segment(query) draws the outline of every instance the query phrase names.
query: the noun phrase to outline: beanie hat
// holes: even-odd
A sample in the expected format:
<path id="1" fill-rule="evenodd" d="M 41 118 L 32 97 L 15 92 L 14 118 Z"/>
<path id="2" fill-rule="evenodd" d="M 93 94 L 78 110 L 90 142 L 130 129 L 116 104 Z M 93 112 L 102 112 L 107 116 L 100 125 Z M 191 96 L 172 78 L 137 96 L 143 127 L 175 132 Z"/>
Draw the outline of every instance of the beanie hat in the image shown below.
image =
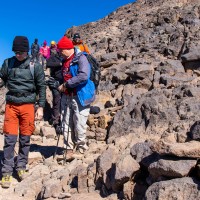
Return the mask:
<path id="1" fill-rule="evenodd" d="M 60 49 L 73 49 L 74 47 L 74 46 L 71 40 L 65 36 L 63 36 L 59 41 L 57 46 L 59 50 Z"/>
<path id="2" fill-rule="evenodd" d="M 45 40 L 44 39 L 43 45 L 47 45 L 47 41 Z"/>
<path id="3" fill-rule="evenodd" d="M 12 51 L 17 52 L 15 51 L 28 52 L 29 50 L 29 42 L 27 37 L 23 36 L 16 36 L 13 41 Z"/>
<path id="4" fill-rule="evenodd" d="M 80 34 L 79 33 L 75 33 L 73 37 L 73 39 L 80 38 Z"/>

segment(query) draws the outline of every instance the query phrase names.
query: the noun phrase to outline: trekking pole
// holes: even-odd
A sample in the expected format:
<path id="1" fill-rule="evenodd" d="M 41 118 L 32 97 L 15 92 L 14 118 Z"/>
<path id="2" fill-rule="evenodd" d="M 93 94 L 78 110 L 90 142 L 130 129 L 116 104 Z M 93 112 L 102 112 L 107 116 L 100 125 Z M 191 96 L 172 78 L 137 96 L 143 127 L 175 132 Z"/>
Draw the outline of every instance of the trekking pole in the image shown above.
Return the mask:
<path id="1" fill-rule="evenodd" d="M 65 165 L 66 162 L 66 157 L 67 157 L 67 144 L 66 144 L 65 153 L 64 153 L 63 165 Z M 68 143 L 68 138 L 69 138 L 69 124 L 68 123 L 67 140 L 66 143 Z M 69 115 L 70 116 L 70 115 Z M 69 117 L 70 118 L 70 117 Z"/>
<path id="2" fill-rule="evenodd" d="M 66 147 L 64 155 L 63 164 L 64 166 L 66 162 L 67 152 L 67 145 L 69 137 L 69 133 L 70 123 L 71 109 L 70 111 L 71 107 L 73 95 L 73 91 L 69 96 L 70 96 L 70 101 L 68 107 L 69 105 L 69 111 L 68 126 L 67 136 Z M 66 118 L 66 115 L 65 116 Z"/>

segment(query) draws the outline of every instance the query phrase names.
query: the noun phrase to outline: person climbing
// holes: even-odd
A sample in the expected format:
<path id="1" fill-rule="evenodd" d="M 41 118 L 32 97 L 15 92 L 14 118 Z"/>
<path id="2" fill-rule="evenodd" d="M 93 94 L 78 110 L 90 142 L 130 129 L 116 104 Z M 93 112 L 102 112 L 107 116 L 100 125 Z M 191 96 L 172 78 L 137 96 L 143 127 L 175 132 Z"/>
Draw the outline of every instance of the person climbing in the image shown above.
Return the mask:
<path id="1" fill-rule="evenodd" d="M 47 44 L 47 43 L 46 39 L 43 43 L 42 47 L 40 47 L 40 51 L 39 51 L 41 58 L 42 65 L 44 68 L 45 70 L 46 68 L 46 59 L 48 59 L 50 55 L 50 48 Z"/>
<path id="2" fill-rule="evenodd" d="M 63 83 L 62 73 L 61 69 L 62 65 L 62 60 L 59 54 L 55 41 L 51 41 L 50 52 L 50 56 L 47 60 L 46 67 L 50 69 L 50 77 L 47 81 L 47 84 L 52 93 L 53 98 L 53 102 L 51 118 L 49 121 L 54 127 L 56 131 L 57 135 L 60 134 L 61 134 L 60 123 L 60 107 L 61 93 L 57 90 L 59 89 L 54 87 L 54 82 L 57 81 L 61 84 L 62 83 Z"/>
<path id="3" fill-rule="evenodd" d="M 38 40 L 37 37 L 34 41 L 34 43 L 32 43 L 31 48 L 31 54 L 32 58 L 36 61 L 37 60 L 38 62 L 39 58 L 39 55 L 40 47 L 38 43 Z"/>
<path id="4" fill-rule="evenodd" d="M 58 51 L 56 42 L 55 41 L 51 41 L 50 50 L 50 56 L 53 55 L 51 54 L 58 55 Z"/>
<path id="5" fill-rule="evenodd" d="M 86 142 L 87 119 L 89 115 L 90 109 L 90 105 L 95 99 L 95 88 L 94 84 L 90 79 L 90 66 L 87 59 L 83 53 L 74 48 L 73 42 L 65 36 L 59 40 L 58 44 L 58 48 L 63 58 L 63 62 L 62 71 L 64 81 L 61 85 L 57 82 L 54 82 L 59 91 L 62 92 L 61 105 L 61 124 L 64 135 L 64 140 L 66 149 L 65 154 L 65 160 L 69 161 L 74 159 L 74 151 L 77 150 L 82 153 L 88 149 Z"/>
<path id="6" fill-rule="evenodd" d="M 87 44 L 85 44 L 81 38 L 79 33 L 75 33 L 73 36 L 73 44 L 75 47 L 80 49 L 80 51 L 84 51 L 89 54 L 90 54 L 89 48 L 88 48 Z"/>
<path id="7" fill-rule="evenodd" d="M 12 57 L 5 60 L 0 70 L 0 75 L 1 81 L 0 87 L 6 86 L 8 90 L 6 94 L 6 103 L 4 121 L 3 129 L 4 137 L 3 157 L 2 164 L 2 180 L 1 184 L 3 188 L 9 188 L 12 180 L 13 167 L 16 166 L 16 171 L 21 181 L 27 176 L 26 167 L 28 160 L 28 156 L 30 148 L 30 138 L 34 130 L 34 120 L 41 120 L 43 117 L 43 109 L 45 106 L 46 94 L 46 90 L 45 77 L 43 69 L 39 62 L 32 62 L 32 58 L 28 56 L 29 46 L 29 42 L 27 37 L 23 36 L 16 36 L 13 41 L 12 51 L 16 54 Z M 19 148 L 16 163 L 14 163 L 14 148 L 19 137 Z M 35 114 L 36 93 L 38 96 L 38 107 Z"/>

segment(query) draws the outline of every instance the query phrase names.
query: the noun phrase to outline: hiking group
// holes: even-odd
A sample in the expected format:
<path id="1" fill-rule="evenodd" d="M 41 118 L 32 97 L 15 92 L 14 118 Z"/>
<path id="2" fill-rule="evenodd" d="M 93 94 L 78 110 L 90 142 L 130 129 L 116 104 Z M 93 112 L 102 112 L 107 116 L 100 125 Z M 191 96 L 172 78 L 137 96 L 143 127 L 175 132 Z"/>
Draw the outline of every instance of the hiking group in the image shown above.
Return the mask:
<path id="1" fill-rule="evenodd" d="M 15 169 L 21 181 L 28 175 L 27 170 L 28 156 L 30 148 L 30 138 L 35 128 L 34 121 L 42 119 L 46 100 L 46 85 L 48 85 L 52 93 L 53 99 L 53 105 L 50 123 L 54 126 L 59 139 L 61 133 L 64 137 L 63 152 L 63 158 L 64 162 L 68 162 L 74 159 L 76 152 L 84 153 L 88 148 L 86 139 L 87 119 L 90 112 L 90 105 L 95 99 L 95 81 L 91 80 L 90 76 L 93 70 L 86 56 L 90 53 L 88 47 L 81 41 L 79 33 L 74 34 L 73 41 L 64 35 L 56 44 L 55 40 L 51 42 L 51 47 L 48 47 L 46 41 L 43 42 L 43 46 L 39 47 L 37 38 L 31 46 L 31 56 L 29 56 L 29 42 L 27 37 L 23 36 L 16 36 L 13 41 L 12 51 L 16 55 L 5 60 L 0 70 L 0 87 L 7 86 L 5 114 L 3 129 L 4 137 L 4 141 L 2 165 L 2 179 L 1 184 L 3 188 L 9 188 L 11 183 L 13 172 Z M 50 78 L 45 82 L 44 63 L 46 68 L 50 68 Z M 15 145 L 19 140 L 19 148 L 17 158 L 15 160 Z M 42 56 L 42 60 L 38 59 Z"/>

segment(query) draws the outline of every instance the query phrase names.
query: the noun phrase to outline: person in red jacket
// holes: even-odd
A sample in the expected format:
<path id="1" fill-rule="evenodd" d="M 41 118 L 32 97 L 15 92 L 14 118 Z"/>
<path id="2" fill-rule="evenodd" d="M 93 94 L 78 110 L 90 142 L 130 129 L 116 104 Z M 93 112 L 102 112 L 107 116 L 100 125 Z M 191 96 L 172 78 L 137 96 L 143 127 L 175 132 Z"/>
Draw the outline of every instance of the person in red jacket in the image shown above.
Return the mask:
<path id="1" fill-rule="evenodd" d="M 58 91 L 62 92 L 61 105 L 61 121 L 64 138 L 64 147 L 66 148 L 65 155 L 65 161 L 69 161 L 74 160 L 76 149 L 78 153 L 84 153 L 88 149 L 86 136 L 87 126 L 87 120 L 89 115 L 90 109 L 90 105 L 95 99 L 95 88 L 94 84 L 90 79 L 90 66 L 88 61 L 84 53 L 75 48 L 71 40 L 65 36 L 60 39 L 58 43 L 58 47 L 59 51 L 63 58 L 62 72 L 64 83 L 58 86 Z"/>

